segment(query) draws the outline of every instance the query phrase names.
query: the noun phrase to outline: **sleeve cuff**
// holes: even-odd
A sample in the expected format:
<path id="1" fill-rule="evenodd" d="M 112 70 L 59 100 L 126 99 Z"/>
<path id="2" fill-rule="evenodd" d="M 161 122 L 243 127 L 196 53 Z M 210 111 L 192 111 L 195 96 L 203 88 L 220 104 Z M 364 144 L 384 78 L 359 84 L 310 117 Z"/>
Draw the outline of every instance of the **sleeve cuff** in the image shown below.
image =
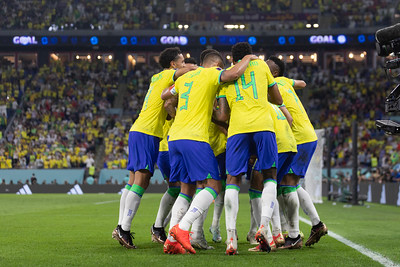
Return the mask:
<path id="1" fill-rule="evenodd" d="M 273 83 L 268 85 L 268 87 L 271 87 L 275 85 L 276 83 L 277 82 L 273 82 Z"/>
<path id="2" fill-rule="evenodd" d="M 218 82 L 218 84 L 221 84 L 221 77 L 222 73 L 226 70 L 222 70 L 219 75 Z"/>
<path id="3" fill-rule="evenodd" d="M 174 78 L 177 70 L 175 70 L 172 76 L 172 81 L 175 82 L 175 79 Z"/>

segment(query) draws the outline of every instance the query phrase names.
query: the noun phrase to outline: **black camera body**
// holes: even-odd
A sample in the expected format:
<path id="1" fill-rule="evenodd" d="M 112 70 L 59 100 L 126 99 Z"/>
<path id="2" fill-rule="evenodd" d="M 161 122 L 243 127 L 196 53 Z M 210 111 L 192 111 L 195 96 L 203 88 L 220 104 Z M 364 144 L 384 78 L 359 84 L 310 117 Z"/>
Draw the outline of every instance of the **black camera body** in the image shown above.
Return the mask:
<path id="1" fill-rule="evenodd" d="M 397 84 L 397 85 L 392 91 L 386 99 L 385 104 L 385 112 L 395 112 L 400 111 L 400 71 L 396 70 L 400 68 L 400 23 L 378 30 L 375 35 L 376 39 L 376 49 L 379 56 L 385 57 L 390 56 L 384 65 L 385 72 L 389 80 Z M 379 130 L 383 130 L 386 134 L 393 135 L 400 135 L 400 124 L 396 122 L 389 120 L 377 120 L 376 125 Z"/>

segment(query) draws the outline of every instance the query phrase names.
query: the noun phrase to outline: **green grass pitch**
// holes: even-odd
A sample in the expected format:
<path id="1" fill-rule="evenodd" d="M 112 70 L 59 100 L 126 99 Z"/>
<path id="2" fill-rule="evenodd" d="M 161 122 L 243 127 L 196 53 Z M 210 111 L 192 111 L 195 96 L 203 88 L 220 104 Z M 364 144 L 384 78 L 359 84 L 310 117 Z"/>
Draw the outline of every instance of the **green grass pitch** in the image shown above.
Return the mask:
<path id="1" fill-rule="evenodd" d="M 209 251 L 197 251 L 197 255 L 163 255 L 161 244 L 151 243 L 150 228 L 155 219 L 161 194 L 144 194 L 138 213 L 134 219 L 132 229 L 135 233 L 134 242 L 139 249 L 128 251 L 111 238 L 111 233 L 117 222 L 120 196 L 116 194 L 87 194 L 83 195 L 41 194 L 27 196 L 2 194 L 0 198 L 0 266 L 149 266 L 275 266 L 380 266 L 380 264 L 327 235 L 311 248 L 304 247 L 300 250 L 282 251 L 267 253 L 251 253 L 246 250 L 251 247 L 245 240 L 248 231 L 250 207 L 247 194 L 240 194 L 240 207 L 237 224 L 239 239 L 239 256 L 224 256 L 225 247 L 224 243 L 212 244 L 217 249 Z M 325 203 L 316 205 L 322 219 L 330 230 L 356 243 L 381 254 L 395 262 L 400 263 L 399 235 L 400 211 L 398 207 L 366 203 L 366 206 L 344 207 L 343 202 L 333 206 L 331 202 L 325 201 Z M 206 239 L 212 243 L 208 228 L 211 223 L 212 207 L 205 225 Z M 301 222 L 299 226 L 308 238 L 311 227 Z M 221 221 L 223 241 L 227 237 L 224 228 L 225 221 L 223 213 Z M 301 212 L 301 217 L 307 217 Z"/>

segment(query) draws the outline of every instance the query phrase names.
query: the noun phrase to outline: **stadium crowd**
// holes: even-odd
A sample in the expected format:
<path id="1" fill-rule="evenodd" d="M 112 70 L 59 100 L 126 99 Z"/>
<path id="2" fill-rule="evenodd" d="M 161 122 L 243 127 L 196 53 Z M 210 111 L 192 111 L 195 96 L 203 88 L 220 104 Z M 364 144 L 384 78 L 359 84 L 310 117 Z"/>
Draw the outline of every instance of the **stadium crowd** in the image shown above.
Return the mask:
<path id="1" fill-rule="evenodd" d="M 222 2 L 213 0 L 202 1 L 196 0 L 186 0 L 182 7 L 182 1 L 171 0 L 165 1 L 121 0 L 103 0 L 94 2 L 78 0 L 74 1 L 58 1 L 40 0 L 22 1 L 13 0 L 0 3 L 0 22 L 4 29 L 24 29 L 41 30 L 46 29 L 54 31 L 84 29 L 100 30 L 161 29 L 166 26 L 176 30 L 179 24 L 193 24 L 196 30 L 200 24 L 203 29 L 209 29 L 214 24 L 223 31 L 223 25 L 238 16 L 245 14 L 260 16 L 260 21 L 248 22 L 246 29 L 250 30 L 259 29 L 303 29 L 310 19 L 305 16 L 297 18 L 298 14 L 306 11 L 316 15 L 311 23 L 319 21 L 319 18 L 330 16 L 332 21 L 326 27 L 354 28 L 358 27 L 383 25 L 393 18 L 396 8 L 392 6 L 390 0 L 376 0 L 326 1 L 306 0 L 302 1 L 301 6 L 294 5 L 293 0 L 248 0 L 244 1 L 232 0 Z M 284 16 L 271 16 L 261 17 L 271 14 L 283 14 Z M 263 27 L 267 19 L 271 25 Z M 237 22 L 249 21 L 238 18 Z M 225 19 L 224 15 L 228 15 L 229 19 Z M 208 23 L 205 18 L 213 21 Z M 138 9 L 140 5 L 144 9 Z"/>

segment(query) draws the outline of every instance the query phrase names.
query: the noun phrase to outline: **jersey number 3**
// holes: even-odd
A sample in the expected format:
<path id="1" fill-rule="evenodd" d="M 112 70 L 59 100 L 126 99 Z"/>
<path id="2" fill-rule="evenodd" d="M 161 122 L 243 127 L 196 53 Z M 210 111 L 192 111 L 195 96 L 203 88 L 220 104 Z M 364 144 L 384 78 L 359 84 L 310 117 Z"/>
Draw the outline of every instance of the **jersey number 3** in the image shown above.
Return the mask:
<path id="1" fill-rule="evenodd" d="M 188 87 L 188 90 L 179 97 L 186 100 L 184 105 L 180 107 L 180 110 L 187 110 L 188 106 L 188 102 L 189 96 L 193 83 L 193 81 L 189 83 L 185 83 L 184 86 Z"/>

